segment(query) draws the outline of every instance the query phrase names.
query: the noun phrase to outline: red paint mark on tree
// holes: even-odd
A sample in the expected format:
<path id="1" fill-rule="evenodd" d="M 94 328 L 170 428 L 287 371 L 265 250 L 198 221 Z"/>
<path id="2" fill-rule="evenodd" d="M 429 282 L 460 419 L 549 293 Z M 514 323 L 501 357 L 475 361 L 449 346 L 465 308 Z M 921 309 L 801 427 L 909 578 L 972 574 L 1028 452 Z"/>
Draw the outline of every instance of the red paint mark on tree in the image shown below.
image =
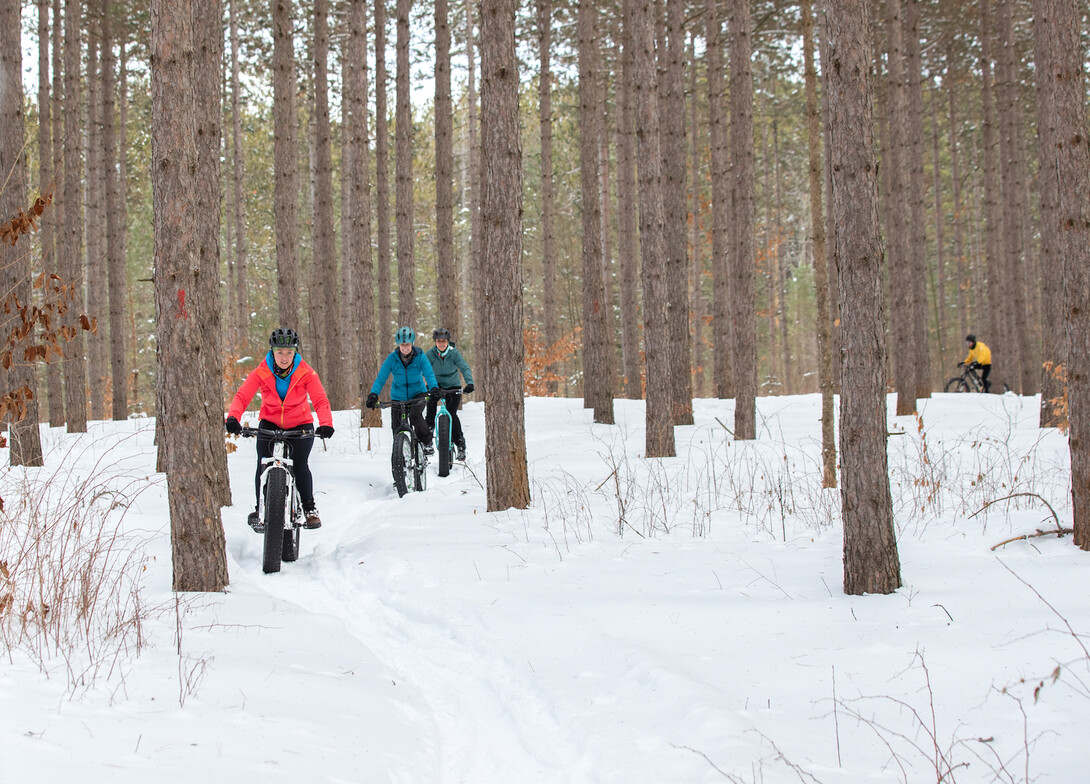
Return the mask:
<path id="1" fill-rule="evenodd" d="M 188 315 L 185 304 L 186 293 L 184 289 L 179 289 L 177 294 L 178 298 L 179 317 L 183 319 L 187 319 Z"/>

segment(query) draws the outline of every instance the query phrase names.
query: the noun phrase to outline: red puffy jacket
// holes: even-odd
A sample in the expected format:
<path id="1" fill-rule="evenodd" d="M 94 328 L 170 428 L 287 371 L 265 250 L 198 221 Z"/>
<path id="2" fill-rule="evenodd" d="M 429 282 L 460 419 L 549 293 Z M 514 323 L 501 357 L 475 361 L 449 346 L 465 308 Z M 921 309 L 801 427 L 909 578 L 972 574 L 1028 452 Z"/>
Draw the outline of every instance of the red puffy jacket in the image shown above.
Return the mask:
<path id="1" fill-rule="evenodd" d="M 276 379 L 265 360 L 249 374 L 233 398 L 228 414 L 239 420 L 256 393 L 261 391 L 262 399 L 259 417 L 286 430 L 313 423 L 308 397 L 318 415 L 319 425 L 332 426 L 331 406 L 317 373 L 301 358 L 289 381 L 289 386 L 283 402 L 276 391 Z"/>

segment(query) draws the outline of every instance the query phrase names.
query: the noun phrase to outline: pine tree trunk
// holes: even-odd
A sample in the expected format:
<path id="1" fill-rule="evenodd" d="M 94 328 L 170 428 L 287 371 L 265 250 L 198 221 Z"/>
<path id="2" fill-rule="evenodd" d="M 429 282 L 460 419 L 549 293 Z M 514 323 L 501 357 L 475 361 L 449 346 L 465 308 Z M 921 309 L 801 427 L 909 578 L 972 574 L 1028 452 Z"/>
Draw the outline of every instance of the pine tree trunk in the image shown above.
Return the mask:
<path id="1" fill-rule="evenodd" d="M 387 39 L 386 32 L 386 0 L 374 0 L 375 59 L 375 117 L 375 166 L 376 180 L 375 203 L 377 267 L 376 276 L 376 285 L 378 297 L 377 332 L 380 346 L 392 345 L 395 328 L 392 311 L 392 295 L 390 206 L 387 89 L 388 77 L 385 56 Z"/>
<path id="2" fill-rule="evenodd" d="M 733 398 L 735 394 L 732 366 L 731 318 L 728 281 L 728 246 L 731 236 L 728 179 L 728 146 L 726 113 L 722 103 L 725 90 L 723 77 L 721 19 L 717 0 L 706 0 L 705 9 L 709 126 L 711 154 L 712 216 L 712 254 L 711 263 L 713 287 L 712 318 L 712 345 L 714 361 L 714 394 L 721 399 Z"/>
<path id="3" fill-rule="evenodd" d="M 451 38 L 449 25 L 447 0 L 435 0 L 435 34 L 436 48 L 435 71 L 435 118 L 437 261 L 439 282 L 438 297 L 440 325 L 450 329 L 454 336 L 460 333 L 459 287 L 454 251 L 453 139 L 453 114 L 451 92 L 451 65 L 450 60 Z"/>
<path id="4" fill-rule="evenodd" d="M 643 382 L 640 358 L 640 319 L 638 285 L 639 265 L 635 133 L 632 20 L 630 0 L 622 0 L 622 71 L 620 95 L 617 102 L 618 168 L 619 261 L 620 275 L 620 308 L 623 384 L 623 396 L 628 399 L 640 399 L 643 395 Z"/>
<path id="5" fill-rule="evenodd" d="M 632 0 L 631 11 L 634 77 L 634 89 L 638 167 L 638 188 L 641 276 L 643 295 L 644 343 L 646 388 L 645 403 L 645 456 L 650 457 L 668 457 L 676 454 L 671 413 L 668 306 L 664 228 L 663 183 L 660 149 L 660 124 L 656 80 L 654 17 L 652 0 Z"/>
<path id="6" fill-rule="evenodd" d="M 3 0 L 0 4 L 0 168 L 5 180 L 0 186 L 0 222 L 8 221 L 27 207 L 28 177 L 25 143 L 25 112 L 22 79 L 21 4 L 13 0 Z M 22 341 L 18 339 L 12 348 L 14 362 L 6 376 L 7 388 L 0 391 L 13 394 L 24 408 L 21 417 L 9 409 L 4 417 L 9 427 L 9 461 L 12 466 L 43 466 L 38 417 L 36 370 L 21 355 Z M 5 309 L 31 305 L 31 284 L 32 266 L 31 237 L 24 235 L 12 243 L 0 242 L 0 279 L 3 283 Z M 17 316 L 7 323 L 6 333 L 12 333 L 20 327 Z M 19 304 L 10 301 L 13 295 Z"/>
<path id="7" fill-rule="evenodd" d="M 91 389 L 96 392 L 90 396 L 90 415 L 93 420 L 100 421 L 107 418 L 110 367 L 108 337 L 108 301 L 104 202 L 105 198 L 102 139 L 101 50 L 101 15 L 96 7 L 95 12 L 87 14 L 87 24 L 91 27 L 88 39 L 87 86 L 85 150 L 85 201 L 84 210 L 86 307 L 88 314 L 96 319 L 98 328 L 86 335 L 88 377 Z"/>
<path id="8" fill-rule="evenodd" d="M 515 0 L 483 0 L 481 7 L 481 55 L 482 185 L 482 254 L 486 275 L 484 299 L 488 339 L 483 363 L 487 368 L 488 385 L 484 388 L 486 419 L 487 510 L 492 511 L 529 507 L 530 494 L 526 456 L 524 399 L 523 395 L 524 349 L 522 335 L 522 158 L 519 122 L 519 73 L 515 42 Z"/>
<path id="9" fill-rule="evenodd" d="M 611 384 L 613 372 L 606 316 L 608 305 L 605 299 L 602 271 L 602 225 L 599 183 L 599 146 L 602 118 L 596 23 L 596 9 L 592 0 L 580 0 L 578 8 L 578 64 L 580 111 L 579 116 L 582 218 L 583 338 L 584 406 L 593 410 L 594 422 L 601 424 L 614 424 L 614 417 Z"/>
<path id="10" fill-rule="evenodd" d="M 538 90 L 541 167 L 540 183 L 541 191 L 542 293 L 545 346 L 552 348 L 560 338 L 556 287 L 555 210 L 553 191 L 551 75 L 552 9 L 551 0 L 537 0 L 538 47 L 539 63 Z M 548 395 L 557 395 L 558 385 L 555 379 L 549 378 L 546 387 Z M 588 340 L 589 323 L 584 323 L 583 341 Z M 557 373 L 558 367 L 554 364 L 544 368 L 548 373 Z M 590 367 L 584 363 L 584 378 L 588 374 Z M 586 168 L 581 171 L 586 177 Z M 585 398 L 588 391 L 584 388 Z"/>
<path id="11" fill-rule="evenodd" d="M 56 174 L 53 147 L 53 133 L 55 125 L 54 110 L 49 81 L 50 7 L 49 0 L 36 0 L 38 7 L 38 75 L 37 107 L 39 116 L 37 139 L 39 154 L 39 186 L 43 195 L 50 194 L 56 195 L 58 190 L 54 179 Z M 58 224 L 56 218 L 58 202 L 55 202 L 42 213 L 40 224 L 41 244 L 41 266 L 35 273 L 43 273 L 47 276 L 56 272 L 57 254 L 56 245 Z M 54 392 L 53 384 L 61 382 L 60 364 L 49 357 L 46 369 L 46 379 L 50 419 L 54 408 L 58 403 L 63 411 L 63 392 Z M 60 424 L 64 425 L 62 413 Z"/>
<path id="12" fill-rule="evenodd" d="M 273 0 L 273 35 L 274 43 L 272 60 L 274 103 L 274 167 L 275 173 L 274 196 L 277 276 L 278 316 L 279 326 L 296 329 L 300 327 L 298 239 L 297 217 L 298 211 L 298 169 L 296 139 L 296 112 L 295 105 L 296 85 L 293 34 L 292 0 Z"/>
<path id="13" fill-rule="evenodd" d="M 52 0 L 52 56 L 51 135 L 52 169 L 51 186 L 54 198 L 51 212 L 52 242 L 52 264 L 44 270 L 48 274 L 64 275 L 67 238 L 64 221 L 64 193 L 66 185 L 64 175 L 65 152 L 64 135 L 65 130 L 63 64 L 63 36 L 64 26 L 61 9 L 61 0 Z M 66 424 L 65 409 L 64 361 L 54 356 L 47 365 L 46 372 L 49 423 L 51 427 L 61 427 Z M 47 153 L 43 148 L 42 155 L 44 159 Z"/>
<path id="14" fill-rule="evenodd" d="M 980 0 L 981 26 L 981 59 L 982 81 L 981 93 L 982 113 L 982 148 L 984 179 L 984 245 L 986 285 L 985 297 L 977 312 L 986 313 L 988 330 L 992 338 L 990 344 L 993 348 L 993 372 L 998 369 L 1002 378 L 1010 378 L 1008 359 L 1004 355 L 1012 343 L 1012 336 L 1008 328 L 1009 320 L 1004 317 L 1007 299 L 1003 286 L 1005 268 L 1002 248 L 1003 220 L 998 173 L 995 119 L 995 101 L 992 84 L 991 59 L 992 36 L 990 14 L 990 0 Z M 980 327 L 976 325 L 975 330 L 979 336 Z M 981 276 L 973 276 L 976 281 Z"/>
<path id="15" fill-rule="evenodd" d="M 756 439 L 756 405 L 757 385 L 756 322 L 754 296 L 755 254 L 753 239 L 755 231 L 755 177 L 753 127 L 753 84 L 751 58 L 751 29 L 749 0 L 732 0 L 730 28 L 731 199 L 732 211 L 731 219 L 734 238 L 731 246 L 730 275 L 732 362 L 736 391 L 734 437 L 740 440 Z"/>
<path id="16" fill-rule="evenodd" d="M 802 0 L 801 7 L 804 65 L 804 79 L 806 98 L 810 219 L 816 291 L 816 327 L 819 356 L 819 373 L 822 401 L 822 463 L 823 469 L 822 488 L 837 487 L 834 398 L 834 390 L 829 322 L 825 316 L 828 312 L 828 277 L 826 241 L 822 192 L 821 126 L 818 108 L 817 77 L 814 61 L 813 18 L 810 0 Z"/>
<path id="17" fill-rule="evenodd" d="M 1038 182 L 1040 221 L 1039 260 L 1041 272 L 1042 306 L 1042 359 L 1039 427 L 1058 427 L 1066 421 L 1061 404 L 1065 393 L 1062 373 L 1066 358 L 1064 323 L 1063 260 L 1059 253 L 1059 233 L 1056 228 L 1060 225 L 1058 194 L 1060 185 L 1057 168 L 1057 118 L 1051 104 L 1054 89 L 1049 80 L 1055 69 L 1051 47 L 1054 43 L 1047 26 L 1054 19 L 1050 15 L 1033 25 L 1035 56 L 1037 133 L 1038 137 Z M 1034 15 L 1046 13 L 1045 2 L 1034 2 Z"/>
<path id="18" fill-rule="evenodd" d="M 944 82 L 948 90 L 949 120 L 950 173 L 952 186 L 954 234 L 954 249 L 956 260 L 956 271 L 958 322 L 957 335 L 963 336 L 969 333 L 969 303 L 968 292 L 970 285 L 968 256 L 965 247 L 960 165 L 960 151 L 958 141 L 958 133 L 959 121 L 956 109 L 957 101 L 951 64 L 953 56 L 948 50 L 946 59 L 947 64 Z M 944 376 L 946 368 L 942 368 Z"/>
<path id="19" fill-rule="evenodd" d="M 395 169 L 396 226 L 398 281 L 398 323 L 402 326 L 413 326 L 416 319 L 415 282 L 413 164 L 411 90 L 409 56 L 410 36 L 409 17 L 413 0 L 397 0 L 396 9 L 397 38 L 396 43 Z"/>
<path id="20" fill-rule="evenodd" d="M 687 233 L 685 108 L 684 99 L 684 0 L 666 0 L 666 45 L 664 79 L 660 83 L 660 103 L 663 108 L 662 147 L 663 173 L 663 198 L 665 214 L 666 274 L 668 331 L 671 350 L 668 354 L 670 365 L 671 420 L 676 425 L 693 425 L 691 355 Z"/>
<path id="21" fill-rule="evenodd" d="M 1066 370 L 1074 539 L 1075 544 L 1084 550 L 1090 550 L 1090 311 L 1086 306 L 1090 298 L 1090 151 L 1086 129 L 1086 110 L 1084 66 L 1079 36 L 1080 22 L 1075 5 L 1065 0 L 1033 0 L 1035 34 L 1039 57 L 1048 70 L 1038 69 L 1049 112 L 1055 121 L 1050 131 L 1050 147 L 1042 149 L 1041 155 L 1055 159 L 1057 178 L 1057 221 L 1042 225 L 1042 232 L 1056 232 L 1058 254 L 1063 259 L 1064 323 L 1066 334 Z"/>
<path id="22" fill-rule="evenodd" d="M 482 184 L 481 155 L 478 126 L 478 111 L 474 21 L 474 11 L 477 7 L 477 3 L 467 3 L 466 10 L 467 97 L 469 163 L 468 190 L 466 201 L 469 213 L 470 233 L 470 288 L 473 293 L 474 316 L 473 325 L 473 345 L 478 357 L 484 357 L 486 334 L 485 330 L 483 258 L 481 252 L 481 227 L 480 196 Z M 475 375 L 477 385 L 487 385 L 486 369 L 481 362 Z"/>
<path id="23" fill-rule="evenodd" d="M 937 380 L 928 375 L 928 381 L 933 384 L 937 382 L 941 390 L 942 375 L 947 365 L 947 294 L 948 286 L 947 282 L 945 248 L 945 212 L 943 202 L 943 193 L 937 106 L 940 97 L 937 92 L 932 92 L 930 101 L 932 172 L 935 231 L 935 266 L 938 276 L 937 292 L 935 297 L 934 308 L 936 315 L 936 330 L 939 366 L 939 374 Z M 926 396 L 930 397 L 930 387 Z"/>
<path id="24" fill-rule="evenodd" d="M 121 187 L 118 176 L 117 145 L 115 120 L 116 68 L 111 22 L 111 5 L 109 0 L 102 0 L 103 32 L 103 124 L 102 135 L 106 184 L 105 203 L 106 221 L 110 373 L 112 393 L 112 419 L 122 421 L 128 417 L 128 368 L 125 337 L 126 331 L 127 278 L 122 244 L 125 227 L 120 221 Z"/>
<path id="25" fill-rule="evenodd" d="M 693 352 L 692 357 L 694 380 L 694 396 L 703 397 L 707 394 L 705 366 L 704 321 L 707 310 L 703 287 L 704 271 L 701 218 L 703 212 L 701 200 L 701 185 L 703 178 L 700 162 L 699 107 L 697 88 L 698 61 L 695 56 L 696 31 L 690 31 L 689 68 L 690 72 L 689 87 L 691 119 L 690 171 L 692 175 L 690 197 L 691 231 L 691 266 L 690 270 L 691 302 L 691 328 Z"/>
<path id="26" fill-rule="evenodd" d="M 338 278 L 334 221 L 333 172 L 328 78 L 329 38 L 328 22 L 329 0 L 314 0 L 313 83 L 316 174 L 313 210 L 314 254 L 314 274 L 310 287 L 312 291 L 317 290 L 315 320 L 316 333 L 313 338 L 319 346 L 323 364 L 316 369 L 329 386 L 327 393 L 335 408 L 347 408 L 346 383 L 350 377 L 345 366 L 344 350 L 346 342 L 338 333 L 341 322 Z"/>
<path id="27" fill-rule="evenodd" d="M 868 36 L 870 20 L 867 0 L 827 0 L 828 58 L 824 71 L 829 101 L 829 127 L 833 198 L 831 206 L 839 266 L 843 341 L 840 434 L 842 474 L 842 509 L 844 533 L 844 589 L 846 594 L 892 593 L 902 584 L 894 529 L 886 447 L 885 340 L 882 283 L 882 246 L 878 222 L 877 163 L 874 148 L 871 109 L 871 54 Z"/>
<path id="28" fill-rule="evenodd" d="M 236 284 L 233 341 L 235 351 L 241 353 L 248 341 L 249 311 L 249 295 L 247 269 L 246 209 L 244 191 L 245 154 L 242 146 L 240 80 L 238 13 L 235 4 L 239 0 L 229 0 L 230 17 L 231 66 L 232 160 L 233 218 L 235 227 L 234 262 Z"/>
<path id="29" fill-rule="evenodd" d="M 201 223 L 209 217 L 197 215 L 192 206 L 198 202 L 198 147 L 192 143 L 198 131 L 198 105 L 205 101 L 218 104 L 217 97 L 199 93 L 203 85 L 195 76 L 194 4 L 185 0 L 153 0 L 151 8 L 152 177 L 154 226 L 157 362 L 163 459 L 166 468 L 174 574 L 173 587 L 175 591 L 222 591 L 228 583 L 224 535 L 215 490 L 217 482 L 204 456 L 207 416 L 193 410 L 193 401 L 204 398 L 201 374 L 192 372 L 195 363 L 218 363 L 218 356 L 208 356 L 206 342 L 192 340 L 211 304 L 197 296 L 185 297 L 186 292 L 199 292 Z"/>
<path id="30" fill-rule="evenodd" d="M 80 127 L 81 81 L 80 77 L 81 55 L 81 0 L 65 0 L 64 37 L 64 152 L 63 241 L 59 247 L 61 254 L 61 274 L 68 286 L 68 309 L 62 323 L 74 331 L 74 335 L 65 345 L 64 379 L 65 385 L 65 405 L 68 433 L 87 432 L 87 381 L 85 343 L 78 319 L 84 313 L 82 253 L 83 236 L 81 216 L 82 192 L 80 150 L 82 135 Z"/>

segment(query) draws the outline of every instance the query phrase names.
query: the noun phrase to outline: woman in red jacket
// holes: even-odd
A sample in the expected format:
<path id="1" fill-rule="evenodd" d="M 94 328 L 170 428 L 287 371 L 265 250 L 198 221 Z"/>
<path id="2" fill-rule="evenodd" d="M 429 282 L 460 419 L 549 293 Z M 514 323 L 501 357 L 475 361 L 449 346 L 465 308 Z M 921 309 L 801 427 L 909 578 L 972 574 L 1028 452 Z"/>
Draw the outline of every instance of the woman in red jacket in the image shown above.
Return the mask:
<path id="1" fill-rule="evenodd" d="M 261 393 L 259 430 L 284 430 L 301 429 L 313 432 L 320 438 L 327 438 L 333 435 L 331 407 L 318 375 L 298 354 L 299 340 L 297 333 L 292 329 L 278 328 L 270 336 L 270 349 L 263 362 L 249 374 L 233 398 L 225 424 L 228 433 L 236 435 L 242 433 L 239 419 L 257 392 Z M 293 464 L 293 473 L 306 517 L 305 528 L 312 529 L 322 526 L 314 500 L 312 475 L 307 462 L 313 443 L 313 437 L 289 439 Z M 255 492 L 260 494 L 261 460 L 271 456 L 271 439 L 259 435 L 257 439 L 257 470 L 255 478 Z M 255 511 L 249 514 L 247 522 L 253 527 L 259 524 L 256 505 Z M 310 404 L 318 414 L 319 426 L 314 430 Z"/>

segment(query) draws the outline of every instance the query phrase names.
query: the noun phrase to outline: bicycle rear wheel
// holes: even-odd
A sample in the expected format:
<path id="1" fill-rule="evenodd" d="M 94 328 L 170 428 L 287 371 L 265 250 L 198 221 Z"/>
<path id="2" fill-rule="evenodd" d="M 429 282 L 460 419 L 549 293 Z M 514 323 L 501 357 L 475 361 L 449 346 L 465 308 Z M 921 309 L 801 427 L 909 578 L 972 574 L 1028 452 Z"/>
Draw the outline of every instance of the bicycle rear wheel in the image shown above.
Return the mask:
<path id="1" fill-rule="evenodd" d="M 280 572 L 284 542 L 286 502 L 286 472 L 280 468 L 274 468 L 268 472 L 268 477 L 265 489 L 265 527 L 263 557 L 263 572 L 268 573 Z"/>
<path id="2" fill-rule="evenodd" d="M 426 469 L 427 461 L 424 453 L 423 444 L 418 442 L 416 446 L 416 456 L 413 462 L 413 470 L 414 490 L 420 492 L 426 490 Z"/>
<path id="3" fill-rule="evenodd" d="M 407 432 L 402 431 L 395 434 L 392 453 L 392 471 L 395 488 L 401 498 L 409 492 L 407 481 L 407 473 L 413 462 L 411 439 Z"/>
<path id="4" fill-rule="evenodd" d="M 963 393 L 972 391 L 962 375 L 948 380 L 944 388 L 944 392 L 953 393 Z"/>

